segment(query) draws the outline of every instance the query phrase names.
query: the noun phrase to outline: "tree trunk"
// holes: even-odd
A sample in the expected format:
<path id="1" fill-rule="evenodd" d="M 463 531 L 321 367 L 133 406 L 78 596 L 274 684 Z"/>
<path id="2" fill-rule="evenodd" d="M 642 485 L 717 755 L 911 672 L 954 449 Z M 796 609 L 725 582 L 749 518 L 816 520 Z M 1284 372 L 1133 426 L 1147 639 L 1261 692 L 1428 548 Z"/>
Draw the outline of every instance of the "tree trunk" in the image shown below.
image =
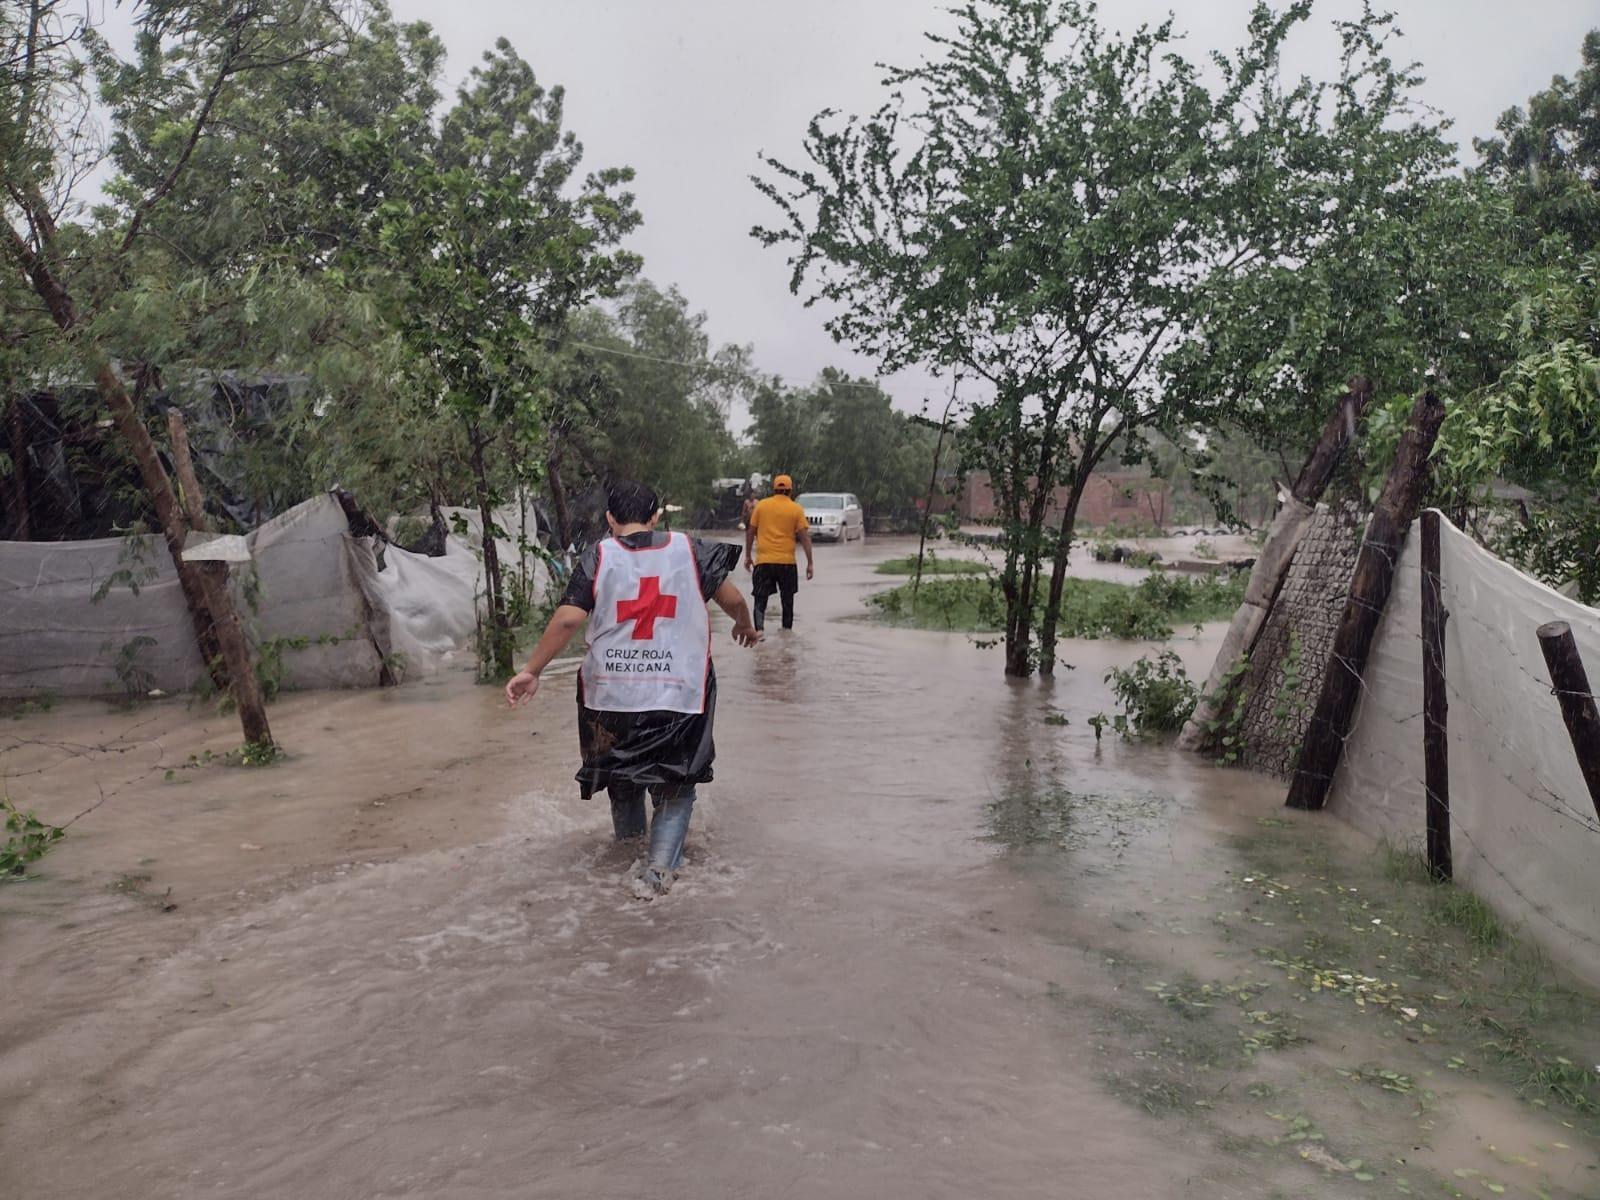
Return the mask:
<path id="1" fill-rule="evenodd" d="M 572 540 L 565 488 L 560 472 L 560 453 L 550 456 L 547 465 L 548 486 L 551 494 L 558 554 L 565 554 Z"/>
<path id="2" fill-rule="evenodd" d="M 1022 530 L 1022 570 L 1015 601 L 1008 595 L 1008 622 L 1006 675 L 1025 679 L 1032 674 L 1034 664 L 1031 660 L 1033 613 L 1043 547 L 1043 533 L 1049 502 L 1055 491 L 1056 418 L 1060 405 L 1058 400 L 1046 413 L 1040 436 L 1039 458 L 1031 479 L 1023 475 L 1020 455 L 1012 457 L 1016 467 L 1012 480 L 1014 496 L 1010 505 L 1018 519 L 1013 528 L 1020 524 L 1023 493 L 1028 495 L 1027 524 Z"/>
<path id="3" fill-rule="evenodd" d="M 468 427 L 474 485 L 482 525 L 481 546 L 485 571 L 485 583 L 488 614 L 489 659 L 497 673 L 511 674 L 513 653 L 503 600 L 502 572 L 499 561 L 492 507 L 484 456 L 484 442 L 478 425 L 474 420 Z"/>
<path id="4" fill-rule="evenodd" d="M 221 659 L 240 714 L 246 742 L 270 749 L 273 744 L 247 644 L 228 588 L 215 586 L 181 556 L 188 529 L 150 433 L 126 387 L 98 346 L 91 343 L 82 346 L 91 364 L 97 390 L 110 411 L 116 428 L 132 453 L 171 554 L 190 610 L 202 659 L 210 665 Z M 59 328 L 70 333 L 79 325 L 74 301 L 46 262 L 7 222 L 3 227 L 12 253 Z M 53 235 L 54 225 L 47 212 L 30 213 L 35 228 L 43 238 Z"/>
<path id="5" fill-rule="evenodd" d="M 198 603 L 192 609 L 196 614 L 196 635 L 212 682 L 218 691 L 228 691 L 229 675 L 200 580 L 201 575 L 210 574 L 218 578 L 225 589 L 227 578 L 227 565 L 218 563 L 186 563 L 179 560 L 180 577 L 187 571 L 189 578 L 183 584 L 186 594 L 192 589 Z M 191 528 L 202 533 L 209 529 L 204 513 L 203 496 L 193 466 L 185 424 L 181 412 L 174 406 L 168 409 L 168 430 L 174 465 L 183 493 L 183 503 Z"/>
<path id="6" fill-rule="evenodd" d="M 913 607 L 920 588 L 928 530 L 932 515 L 932 508 L 942 450 L 948 427 L 948 406 L 944 420 L 941 424 L 926 494 L 919 534 L 919 545 L 916 566 L 913 578 Z"/>
<path id="7" fill-rule="evenodd" d="M 269 751 L 274 745 L 249 648 L 227 582 L 181 558 L 188 528 L 154 442 L 125 386 L 108 361 L 101 360 L 95 371 L 97 388 L 110 409 L 117 428 L 133 454 L 181 579 L 185 572 L 197 586 L 202 609 L 193 613 L 199 631 L 200 623 L 209 616 L 209 629 L 199 632 L 202 655 L 213 636 L 226 672 L 225 685 L 232 691 L 246 743 Z"/>
<path id="8" fill-rule="evenodd" d="M 1053 677 L 1056 657 L 1058 614 L 1064 591 L 1064 586 L 1075 527 L 1076 515 L 1095 464 L 1086 459 L 1075 473 L 1059 529 L 1046 605 L 1041 621 L 1040 638 L 1039 669 L 1041 676 Z"/>
<path id="9" fill-rule="evenodd" d="M 919 546 L 916 566 L 913 578 L 913 609 L 920 587 L 928 529 L 932 515 L 932 505 L 937 482 L 939 466 L 944 442 L 948 431 L 951 408 L 956 400 L 960 379 L 957 375 L 943 414 L 935 449 L 919 532 Z"/>
<path id="10" fill-rule="evenodd" d="M 1308 725 L 1286 803 L 1294 808 L 1319 809 L 1325 804 L 1360 695 L 1367 658 L 1392 586 L 1395 569 L 1410 526 L 1417 514 L 1428 477 L 1428 460 L 1444 416 L 1444 406 L 1431 391 L 1418 398 L 1398 447 L 1395 462 L 1369 520 L 1352 577 L 1350 593 L 1336 631 L 1316 709 Z"/>
<path id="11" fill-rule="evenodd" d="M 1032 672 L 1030 657 L 1032 622 L 1031 616 L 1036 586 L 1037 548 L 1029 552 L 1025 541 L 1031 537 L 1031 531 L 1025 530 L 1022 534 L 1025 544 L 1014 593 L 1008 595 L 1007 627 L 1005 645 L 1006 662 L 1005 675 L 1017 678 L 1028 678 Z"/>
<path id="12" fill-rule="evenodd" d="M 11 397 L 8 404 L 7 420 L 10 456 L 12 461 L 11 484 L 11 499 L 14 516 L 10 536 L 18 541 L 30 541 L 31 527 L 27 481 L 26 439 L 22 415 L 23 398 L 19 395 Z"/>

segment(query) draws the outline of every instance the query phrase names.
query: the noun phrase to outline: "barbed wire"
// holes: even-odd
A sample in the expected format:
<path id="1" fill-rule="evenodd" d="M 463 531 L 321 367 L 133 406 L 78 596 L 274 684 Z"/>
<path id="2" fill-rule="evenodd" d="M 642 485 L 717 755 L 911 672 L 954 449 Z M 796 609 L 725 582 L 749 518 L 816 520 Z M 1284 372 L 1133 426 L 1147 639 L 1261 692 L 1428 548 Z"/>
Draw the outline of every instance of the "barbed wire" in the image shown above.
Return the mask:
<path id="1" fill-rule="evenodd" d="M 1520 899 L 1533 911 L 1564 932 L 1600 949 L 1600 940 L 1570 926 L 1554 914 L 1551 905 L 1533 900 L 1486 851 L 1482 843 L 1472 835 L 1470 828 L 1457 808 L 1449 811 L 1451 836 L 1459 832 L 1472 848 L 1477 857 Z M 1367 752 L 1374 757 L 1381 757 L 1392 765 L 1391 778 L 1416 787 L 1425 799 L 1429 792 L 1425 779 L 1415 776 L 1413 766 L 1385 748 L 1375 745 L 1367 748 Z"/>
<path id="2" fill-rule="evenodd" d="M 1600 834 L 1600 820 L 1578 808 L 1549 783 L 1529 752 L 1505 733 L 1506 719 L 1491 716 L 1445 667 L 1447 660 L 1437 657 L 1445 648 L 1430 646 L 1419 628 L 1404 631 L 1422 645 L 1424 677 L 1432 666 L 1440 669 L 1447 704 L 1463 708 L 1482 729 L 1471 734 L 1491 741 L 1479 754 L 1519 794 L 1546 811 L 1593 834 Z M 1339 738 L 1339 762 L 1346 769 L 1363 757 L 1394 781 L 1410 781 L 1423 800 L 1424 812 L 1440 800 L 1425 778 L 1416 777 L 1416 756 L 1401 756 L 1370 737 L 1353 746 L 1364 722 L 1376 719 L 1402 725 L 1424 715 L 1433 729 L 1449 731 L 1448 716 L 1442 723 L 1426 711 L 1398 717 L 1387 712 L 1382 698 L 1366 678 L 1372 666 L 1370 658 L 1359 671 L 1349 656 L 1330 651 L 1318 656 L 1324 682 L 1329 671 L 1341 671 L 1357 685 L 1357 703 L 1364 712 Z M 1329 608 L 1337 604 L 1341 613 L 1353 606 L 1379 618 L 1393 619 L 1392 600 L 1396 589 L 1410 585 L 1397 571 L 1402 551 L 1392 544 L 1364 540 L 1350 572 L 1353 586 L 1327 600 Z M 1476 614 L 1470 597 L 1441 570 L 1437 590 L 1444 617 L 1465 617 L 1477 633 L 1505 653 L 1498 656 L 1540 693 L 1558 697 L 1576 695 L 1593 701 L 1595 693 L 1560 689 L 1527 665 L 1529 646 L 1516 643 Z M 1600 940 L 1560 918 L 1552 904 L 1535 900 L 1526 888 L 1485 849 L 1481 830 L 1476 834 L 1458 806 L 1448 811 L 1449 830 L 1459 833 L 1473 855 L 1532 914 L 1574 940 L 1600 948 Z M 1362 560 L 1379 556 L 1395 574 L 1382 606 L 1355 594 L 1353 582 Z M 1301 770 L 1296 764 L 1293 773 L 1333 786 L 1338 768 L 1331 774 Z M 1322 724 L 1324 732 L 1332 732 L 1313 709 L 1304 729 Z M 1332 627 L 1335 640 L 1342 616 Z"/>
<path id="3" fill-rule="evenodd" d="M 1480 860 L 1531 910 L 1567 935 L 1577 939 L 1592 947 L 1600 948 L 1600 940 L 1570 925 L 1554 914 L 1551 905 L 1538 903 L 1519 887 L 1485 852 L 1482 846 L 1473 837 L 1465 823 L 1452 820 L 1451 827 L 1453 832 L 1459 831 L 1473 849 Z"/>
<path id="4" fill-rule="evenodd" d="M 1572 806 L 1563 795 L 1548 784 L 1537 766 L 1498 732 L 1500 722 L 1483 711 L 1446 675 L 1446 687 L 1449 694 L 1472 712 L 1504 749 L 1551 800 L 1546 800 L 1528 789 L 1500 764 L 1494 763 L 1509 784 L 1521 795 L 1555 814 L 1596 834 L 1600 834 L 1600 822 Z M 1330 653 L 1328 661 L 1338 663 L 1355 682 L 1361 693 L 1362 702 L 1382 703 L 1363 674 L 1348 657 Z M 1297 765 L 1292 773 L 1332 785 L 1338 774 L 1304 770 Z M 1340 759 L 1342 763 L 1359 729 L 1359 722 L 1353 722 L 1348 732 L 1338 736 L 1341 746 Z M 1388 718 L 1397 722 L 1414 720 L 1417 714 L 1403 718 Z M 1363 748 L 1368 754 L 1378 749 L 1374 744 Z M 1421 633 L 1411 632 L 1410 636 L 1422 642 Z M 1319 722 L 1314 714 L 1306 727 Z"/>

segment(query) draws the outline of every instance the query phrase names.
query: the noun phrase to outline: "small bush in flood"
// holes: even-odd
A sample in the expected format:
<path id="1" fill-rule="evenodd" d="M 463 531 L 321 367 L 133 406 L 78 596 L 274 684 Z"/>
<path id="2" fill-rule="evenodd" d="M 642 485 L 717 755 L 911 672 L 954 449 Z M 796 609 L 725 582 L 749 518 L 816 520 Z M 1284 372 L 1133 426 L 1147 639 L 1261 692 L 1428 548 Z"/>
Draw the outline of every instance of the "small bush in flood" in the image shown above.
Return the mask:
<path id="1" fill-rule="evenodd" d="M 1141 657 L 1130 668 L 1113 668 L 1106 676 L 1133 732 L 1139 734 L 1177 731 L 1195 710 L 1199 689 L 1190 681 L 1180 660 L 1171 650 L 1165 650 L 1153 661 L 1148 657 Z"/>

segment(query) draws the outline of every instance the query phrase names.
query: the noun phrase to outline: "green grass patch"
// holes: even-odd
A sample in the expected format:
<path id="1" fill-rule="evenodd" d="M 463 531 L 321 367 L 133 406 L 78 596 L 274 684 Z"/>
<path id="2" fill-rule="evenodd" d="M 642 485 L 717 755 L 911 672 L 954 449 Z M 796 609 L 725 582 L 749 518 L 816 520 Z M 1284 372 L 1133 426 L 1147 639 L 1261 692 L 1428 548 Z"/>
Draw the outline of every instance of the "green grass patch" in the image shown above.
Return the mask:
<path id="1" fill-rule="evenodd" d="M 1475 947 L 1492 950 L 1509 940 L 1503 925 L 1490 907 L 1475 893 L 1448 883 L 1436 883 L 1431 876 L 1424 854 L 1418 843 L 1401 845 L 1385 840 L 1380 844 L 1385 878 L 1394 883 L 1404 885 L 1424 885 L 1414 893 L 1425 900 L 1424 910 L 1430 921 L 1458 929 Z"/>
<path id="2" fill-rule="evenodd" d="M 1256 942 L 1256 952 L 1308 1001 L 1348 1005 L 1379 1029 L 1416 1046 L 1431 1069 L 1498 1079 L 1532 1105 L 1565 1113 L 1590 1135 L 1600 1137 L 1600 999 L 1570 985 L 1537 945 L 1519 939 L 1476 894 L 1456 883 L 1432 881 L 1417 845 L 1387 843 L 1366 863 L 1332 860 L 1288 830 L 1261 833 L 1240 845 L 1251 868 L 1235 885 L 1247 902 L 1225 920 L 1239 940 Z M 1362 1067 L 1358 1078 L 1401 1093 L 1416 1077 L 1392 1066 L 1376 1070 Z"/>
<path id="3" fill-rule="evenodd" d="M 1242 601 L 1245 583 L 1243 575 L 1221 573 L 1193 576 L 1154 572 L 1135 585 L 1072 577 L 1066 579 L 1058 619 L 1058 634 L 1065 638 L 1163 640 L 1172 636 L 1174 629 L 1229 618 Z M 868 602 L 882 620 L 913 627 L 983 634 L 998 633 L 1004 625 L 1005 604 L 998 577 L 991 575 L 925 579 L 914 598 L 909 583 L 869 597 Z M 1042 597 L 1036 609 L 1042 614 Z"/>
<path id="4" fill-rule="evenodd" d="M 984 575 L 990 573 L 992 569 L 988 564 L 980 561 L 939 557 L 930 551 L 924 558 L 922 569 L 924 575 Z M 886 575 L 911 575 L 915 573 L 917 560 L 915 554 L 887 560 L 877 565 L 876 573 Z"/>

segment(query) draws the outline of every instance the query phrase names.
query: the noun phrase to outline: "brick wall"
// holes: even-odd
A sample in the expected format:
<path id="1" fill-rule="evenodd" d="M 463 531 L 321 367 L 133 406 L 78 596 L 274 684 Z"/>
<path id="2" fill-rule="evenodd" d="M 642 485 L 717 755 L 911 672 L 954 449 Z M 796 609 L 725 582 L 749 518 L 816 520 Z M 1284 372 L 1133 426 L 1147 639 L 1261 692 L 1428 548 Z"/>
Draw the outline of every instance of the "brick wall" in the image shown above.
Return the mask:
<path id="1" fill-rule="evenodd" d="M 1086 528 L 1162 528 L 1166 520 L 1169 495 L 1168 485 L 1137 472 L 1104 472 L 1093 475 L 1080 502 L 1077 524 Z M 961 498 L 959 511 L 964 520 L 991 520 L 999 514 L 988 473 L 975 471 L 968 478 Z M 1049 509 L 1052 515 L 1059 514 L 1070 493 L 1069 486 L 1056 487 Z"/>

